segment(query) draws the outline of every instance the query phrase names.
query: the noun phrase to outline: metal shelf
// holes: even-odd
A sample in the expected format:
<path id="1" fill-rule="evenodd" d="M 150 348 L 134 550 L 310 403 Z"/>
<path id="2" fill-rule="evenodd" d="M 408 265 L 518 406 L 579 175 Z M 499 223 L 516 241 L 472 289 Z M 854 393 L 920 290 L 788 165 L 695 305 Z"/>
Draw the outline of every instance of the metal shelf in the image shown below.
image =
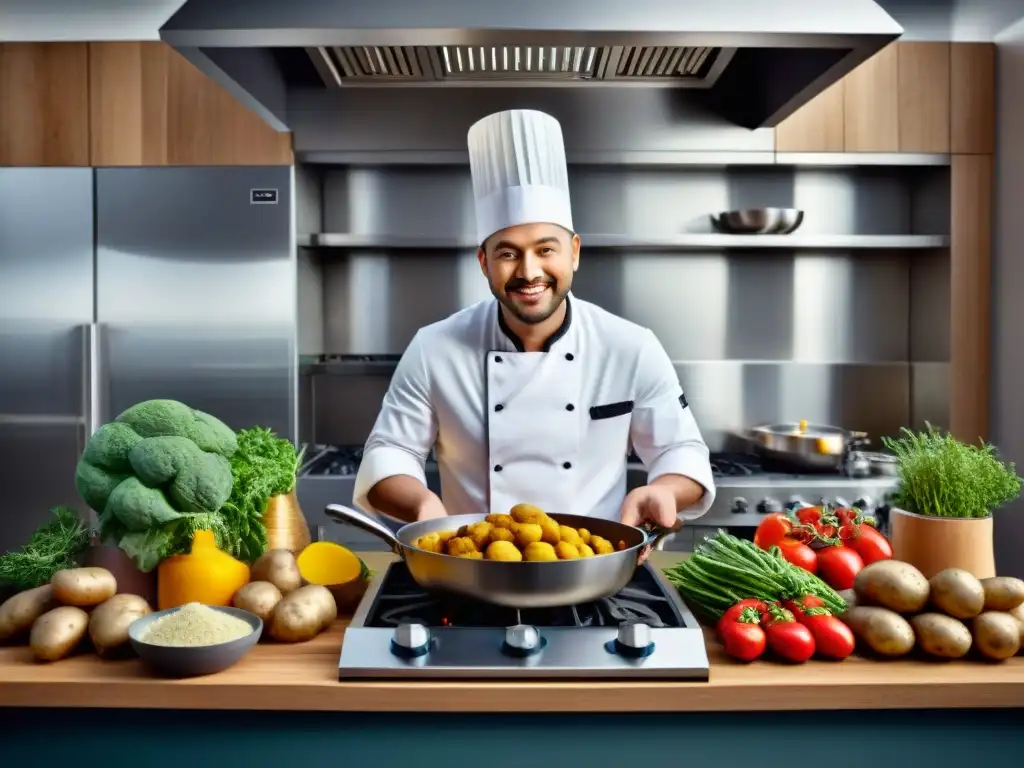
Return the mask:
<path id="1" fill-rule="evenodd" d="M 794 166 L 845 167 L 876 166 L 949 166 L 950 154 L 904 153 L 782 152 L 766 149 L 762 150 L 718 151 L 611 151 L 567 152 L 567 160 L 570 165 L 602 165 L 632 167 L 676 167 L 680 168 L 751 167 L 757 166 L 778 167 Z M 297 162 L 312 165 L 363 166 L 397 165 L 402 166 L 468 166 L 468 153 L 464 151 L 315 151 L 297 152 Z"/>
<path id="2" fill-rule="evenodd" d="M 580 233 L 583 246 L 587 248 L 682 251 L 687 250 L 752 249 L 854 250 L 879 249 L 889 250 L 906 249 L 931 249 L 948 247 L 950 238 L 945 235 L 856 235 L 804 234 L 776 235 L 741 235 L 710 233 L 698 233 L 659 237 L 644 237 L 629 235 Z M 298 238 L 299 246 L 353 250 L 460 250 L 477 248 L 477 244 L 472 237 L 423 237 L 337 233 L 318 233 Z"/>

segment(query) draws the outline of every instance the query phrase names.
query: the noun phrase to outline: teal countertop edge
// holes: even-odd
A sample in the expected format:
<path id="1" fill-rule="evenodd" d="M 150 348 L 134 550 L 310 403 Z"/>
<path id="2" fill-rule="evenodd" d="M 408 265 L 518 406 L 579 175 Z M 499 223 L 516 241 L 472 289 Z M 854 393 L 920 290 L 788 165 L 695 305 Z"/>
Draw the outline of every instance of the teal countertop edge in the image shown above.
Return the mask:
<path id="1" fill-rule="evenodd" d="M 539 713 L 535 715 L 328 713 L 7 708 L 0 710 L 0 763 L 11 766 L 69 766 L 115 768 L 180 768 L 282 766 L 402 766 L 460 768 L 475 764 L 491 768 L 546 766 L 627 768 L 639 764 L 671 765 L 676 768 L 721 766 L 863 768 L 1019 765 L 1024 749 L 1024 709 L 907 711 L 901 710 L 764 713 L 709 713 L 594 715 Z"/>

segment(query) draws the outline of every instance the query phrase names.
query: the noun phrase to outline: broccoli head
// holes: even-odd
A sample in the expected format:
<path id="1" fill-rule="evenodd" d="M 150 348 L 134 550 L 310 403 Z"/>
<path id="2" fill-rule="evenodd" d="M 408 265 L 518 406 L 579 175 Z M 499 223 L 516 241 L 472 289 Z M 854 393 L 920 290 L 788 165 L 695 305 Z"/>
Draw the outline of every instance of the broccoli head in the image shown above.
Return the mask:
<path id="1" fill-rule="evenodd" d="M 76 487 L 86 503 L 100 514 L 103 529 L 114 535 L 142 534 L 193 516 L 207 516 L 218 511 L 230 497 L 233 481 L 229 459 L 237 449 L 237 436 L 227 425 L 212 416 L 172 400 L 152 400 L 140 403 L 123 412 L 116 420 L 103 426 L 90 438 L 76 471 Z"/>

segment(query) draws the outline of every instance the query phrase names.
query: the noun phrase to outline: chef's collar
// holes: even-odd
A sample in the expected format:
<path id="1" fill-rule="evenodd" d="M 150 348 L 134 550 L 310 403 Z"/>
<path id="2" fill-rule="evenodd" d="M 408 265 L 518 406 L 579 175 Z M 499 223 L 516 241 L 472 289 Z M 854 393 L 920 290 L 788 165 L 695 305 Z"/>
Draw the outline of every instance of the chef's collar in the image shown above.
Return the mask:
<path id="1" fill-rule="evenodd" d="M 559 327 L 544 343 L 541 349 L 542 352 L 549 352 L 554 344 L 564 337 L 568 332 L 571 326 L 572 316 L 570 294 L 567 294 L 564 301 L 566 310 L 563 321 Z M 514 346 L 517 352 L 525 352 L 525 345 L 519 337 L 508 325 L 499 302 L 495 302 L 496 306 L 498 325 L 501 331 Z"/>

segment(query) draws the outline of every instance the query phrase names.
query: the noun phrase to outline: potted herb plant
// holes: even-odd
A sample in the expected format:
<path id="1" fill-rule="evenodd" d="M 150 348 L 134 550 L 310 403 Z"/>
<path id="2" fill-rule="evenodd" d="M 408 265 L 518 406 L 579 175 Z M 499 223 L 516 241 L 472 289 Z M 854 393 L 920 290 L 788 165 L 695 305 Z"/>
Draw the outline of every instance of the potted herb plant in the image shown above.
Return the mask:
<path id="1" fill-rule="evenodd" d="M 982 441 L 976 446 L 963 443 L 928 424 L 925 432 L 915 433 L 905 428 L 898 439 L 883 438 L 883 444 L 897 457 L 900 486 L 893 500 L 890 516 L 890 535 L 894 558 L 914 565 L 928 578 L 948 567 L 963 568 L 981 579 L 995 576 L 992 512 L 1019 496 L 1023 484 L 1014 465 L 1000 460 L 994 447 Z"/>

